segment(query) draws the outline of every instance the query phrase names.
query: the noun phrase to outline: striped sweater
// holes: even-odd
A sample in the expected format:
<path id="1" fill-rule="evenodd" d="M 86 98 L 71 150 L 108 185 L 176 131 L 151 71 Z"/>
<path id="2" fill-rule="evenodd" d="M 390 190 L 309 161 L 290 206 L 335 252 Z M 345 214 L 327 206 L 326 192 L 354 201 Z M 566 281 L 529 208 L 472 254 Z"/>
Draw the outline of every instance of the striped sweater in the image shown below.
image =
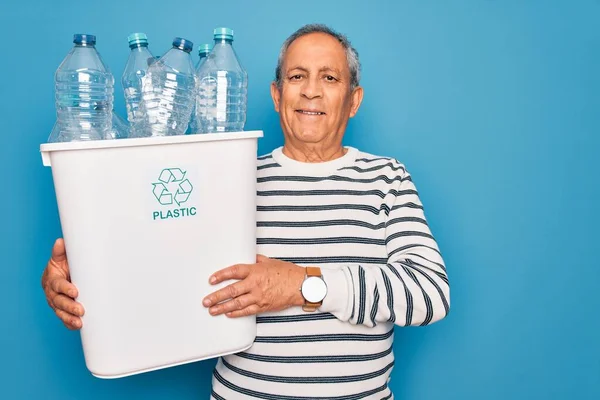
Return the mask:
<path id="1" fill-rule="evenodd" d="M 252 347 L 242 353 L 220 357 L 213 374 L 212 400 L 255 399 L 284 400 L 333 399 L 393 399 L 388 382 L 394 363 L 393 345 L 393 326 L 417 326 L 430 324 L 446 316 L 449 310 L 449 284 L 443 260 L 425 219 L 423 208 L 412 180 L 404 166 L 394 159 L 374 156 L 347 146 L 348 151 L 343 157 L 323 163 L 301 163 L 285 156 L 280 148 L 258 159 L 257 184 L 257 253 L 305 266 L 320 266 L 329 291 L 321 308 L 315 313 L 304 312 L 298 307 L 257 316 L 257 336 Z"/>

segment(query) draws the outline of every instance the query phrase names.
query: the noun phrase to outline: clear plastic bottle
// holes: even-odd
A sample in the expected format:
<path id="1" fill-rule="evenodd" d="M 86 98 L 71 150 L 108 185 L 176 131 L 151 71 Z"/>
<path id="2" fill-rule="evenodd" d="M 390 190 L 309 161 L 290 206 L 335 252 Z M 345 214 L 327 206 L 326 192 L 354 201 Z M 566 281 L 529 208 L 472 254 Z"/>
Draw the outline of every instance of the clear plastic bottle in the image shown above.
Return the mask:
<path id="1" fill-rule="evenodd" d="M 52 135 L 59 141 L 101 140 L 110 136 L 112 114 L 114 95 L 114 77 L 95 48 L 96 36 L 87 34 L 75 34 L 73 40 L 74 46 L 64 59 L 55 73 L 55 87 L 58 135 Z"/>
<path id="2" fill-rule="evenodd" d="M 196 74 L 199 69 L 206 60 L 213 47 L 211 44 L 201 44 L 198 51 L 199 59 L 195 68 Z M 202 128 L 198 126 L 196 118 L 196 111 L 195 113 L 196 105 L 195 101 L 194 104 L 190 122 L 189 127 L 188 133 L 193 134 L 193 133 L 202 132 Z"/>
<path id="3" fill-rule="evenodd" d="M 139 108 L 142 96 L 142 85 L 150 64 L 154 61 L 154 57 L 149 50 L 147 36 L 143 33 L 133 33 L 127 37 L 130 49 L 131 49 L 127 63 L 121 78 L 127 111 L 127 119 L 129 122 L 131 131 L 135 132 L 140 126 L 142 120 Z M 135 133 L 131 136 L 137 136 Z"/>
<path id="4" fill-rule="evenodd" d="M 196 92 L 196 81 L 194 68 L 190 54 L 193 47 L 192 42 L 182 38 L 174 38 L 173 47 L 151 65 L 148 69 L 146 77 L 143 83 L 141 108 L 143 121 L 141 130 L 136 129 L 135 136 L 160 136 L 181 135 L 185 133 L 189 123 Z"/>
<path id="5" fill-rule="evenodd" d="M 213 48 L 212 44 L 203 44 L 199 46 L 198 51 L 199 59 L 195 67 L 196 70 L 200 69 L 199 68 L 204 62 Z"/>
<path id="6" fill-rule="evenodd" d="M 128 138 L 130 135 L 130 124 L 125 120 L 117 113 L 113 109 L 112 116 L 112 125 L 110 133 L 110 139 L 119 139 Z"/>
<path id="7" fill-rule="evenodd" d="M 198 79 L 198 93 L 196 101 L 196 117 L 199 127 L 204 132 L 219 132 L 242 131 L 246 120 L 247 98 L 247 74 L 240 63 L 232 45 L 233 39 L 233 30 L 226 28 L 215 28 L 214 34 L 215 45 L 206 60 L 200 67 L 196 74 Z"/>

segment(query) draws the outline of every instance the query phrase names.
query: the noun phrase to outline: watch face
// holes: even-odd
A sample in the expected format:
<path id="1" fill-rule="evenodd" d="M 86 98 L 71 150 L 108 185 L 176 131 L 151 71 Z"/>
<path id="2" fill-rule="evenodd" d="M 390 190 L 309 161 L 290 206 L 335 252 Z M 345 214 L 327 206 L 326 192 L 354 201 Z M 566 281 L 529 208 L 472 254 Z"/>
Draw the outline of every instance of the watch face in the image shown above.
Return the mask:
<path id="1" fill-rule="evenodd" d="M 313 303 L 317 303 L 323 301 L 327 293 L 327 287 L 323 279 L 315 276 L 307 278 L 304 282 L 302 286 L 302 294 L 305 299 L 309 302 Z"/>

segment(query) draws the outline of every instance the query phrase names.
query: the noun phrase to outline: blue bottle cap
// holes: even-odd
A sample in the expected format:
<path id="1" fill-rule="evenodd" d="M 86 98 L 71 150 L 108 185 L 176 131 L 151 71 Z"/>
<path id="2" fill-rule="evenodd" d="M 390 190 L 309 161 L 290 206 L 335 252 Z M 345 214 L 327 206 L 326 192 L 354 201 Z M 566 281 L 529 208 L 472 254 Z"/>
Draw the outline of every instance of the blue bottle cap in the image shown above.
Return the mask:
<path id="1" fill-rule="evenodd" d="M 133 33 L 128 36 L 127 41 L 128 39 L 129 46 L 140 44 L 146 44 L 148 43 L 147 36 L 145 33 Z"/>
<path id="2" fill-rule="evenodd" d="M 193 47 L 193 42 L 190 41 L 183 38 L 177 37 L 173 40 L 172 46 L 177 48 L 189 53 L 192 51 Z"/>
<path id="3" fill-rule="evenodd" d="M 210 44 L 203 44 L 198 47 L 198 54 L 199 56 L 206 55 L 211 51 L 213 46 Z"/>
<path id="4" fill-rule="evenodd" d="M 95 45 L 96 41 L 96 37 L 95 35 L 85 34 L 74 34 L 73 40 L 73 44 L 74 43 L 78 45 L 84 44 Z"/>
<path id="5" fill-rule="evenodd" d="M 220 28 L 215 28 L 213 32 L 214 38 L 215 39 L 220 39 L 233 40 L 234 33 L 232 29 L 224 27 L 218 27 Z"/>

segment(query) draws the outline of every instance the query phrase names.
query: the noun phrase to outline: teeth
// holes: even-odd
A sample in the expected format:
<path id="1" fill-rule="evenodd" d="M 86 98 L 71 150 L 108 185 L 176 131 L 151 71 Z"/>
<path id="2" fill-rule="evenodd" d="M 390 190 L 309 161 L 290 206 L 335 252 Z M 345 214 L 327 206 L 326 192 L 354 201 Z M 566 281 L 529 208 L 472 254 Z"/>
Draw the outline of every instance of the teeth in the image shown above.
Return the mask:
<path id="1" fill-rule="evenodd" d="M 321 112 L 314 112 L 299 110 L 301 113 L 309 115 L 322 115 L 325 113 Z"/>

